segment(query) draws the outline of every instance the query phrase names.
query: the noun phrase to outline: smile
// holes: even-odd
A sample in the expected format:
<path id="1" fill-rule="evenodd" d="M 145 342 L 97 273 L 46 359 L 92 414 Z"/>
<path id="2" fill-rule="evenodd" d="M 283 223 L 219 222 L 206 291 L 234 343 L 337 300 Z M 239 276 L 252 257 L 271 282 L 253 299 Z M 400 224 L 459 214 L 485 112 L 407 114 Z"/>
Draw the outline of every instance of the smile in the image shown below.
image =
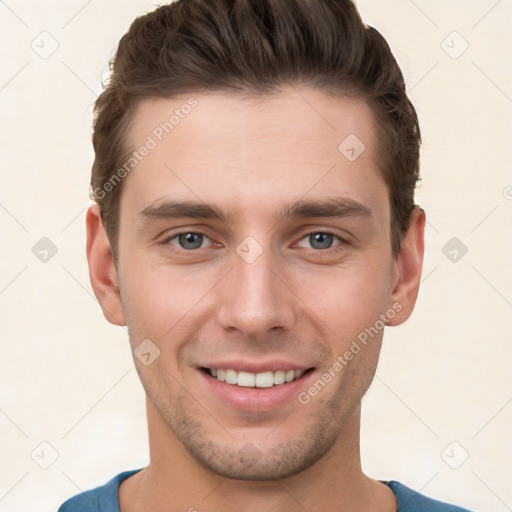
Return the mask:
<path id="1" fill-rule="evenodd" d="M 269 388 L 291 382 L 300 378 L 307 370 L 285 370 L 267 371 L 259 373 L 254 373 L 242 371 L 237 371 L 233 369 L 228 369 L 204 368 L 203 370 L 213 377 L 222 382 L 236 386 L 243 387 Z"/>

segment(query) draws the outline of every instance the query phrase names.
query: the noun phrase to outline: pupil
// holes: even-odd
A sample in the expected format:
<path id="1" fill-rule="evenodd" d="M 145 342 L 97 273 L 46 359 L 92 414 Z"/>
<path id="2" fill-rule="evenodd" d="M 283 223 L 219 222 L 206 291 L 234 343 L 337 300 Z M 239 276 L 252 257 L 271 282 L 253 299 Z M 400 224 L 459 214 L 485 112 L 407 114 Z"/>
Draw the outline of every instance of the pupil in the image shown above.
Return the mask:
<path id="1" fill-rule="evenodd" d="M 181 246 L 186 249 L 196 249 L 200 247 L 202 243 L 202 235 L 193 233 L 186 233 L 188 234 L 180 235 L 179 240 Z"/>
<path id="2" fill-rule="evenodd" d="M 333 236 L 329 234 L 325 233 L 317 233 L 310 236 L 310 243 L 313 248 L 321 249 L 325 249 L 329 248 L 332 244 L 333 240 Z"/>

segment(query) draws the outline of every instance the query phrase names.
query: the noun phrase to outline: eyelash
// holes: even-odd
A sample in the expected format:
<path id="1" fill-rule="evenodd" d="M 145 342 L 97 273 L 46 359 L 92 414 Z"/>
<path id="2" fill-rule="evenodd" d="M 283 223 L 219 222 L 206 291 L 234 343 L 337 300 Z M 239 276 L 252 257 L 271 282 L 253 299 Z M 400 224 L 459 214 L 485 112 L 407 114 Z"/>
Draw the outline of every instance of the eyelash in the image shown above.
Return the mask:
<path id="1" fill-rule="evenodd" d="M 339 250 L 339 249 L 348 244 L 348 241 L 343 238 L 339 235 L 333 232 L 326 230 L 320 230 L 307 233 L 299 239 L 300 241 L 309 236 L 315 234 L 321 234 L 333 236 L 335 238 L 340 242 L 339 244 L 326 249 L 321 249 L 317 250 L 313 249 L 315 252 L 323 252 Z M 191 234 L 201 235 L 207 238 L 210 238 L 206 232 L 199 230 L 195 230 L 193 231 L 182 231 L 165 238 L 161 243 L 161 245 L 169 245 L 170 241 L 180 236 L 180 235 Z M 195 252 L 201 249 L 192 249 L 188 250 L 180 247 L 179 250 L 186 252 Z"/>
<path id="2" fill-rule="evenodd" d="M 323 252 L 340 250 L 344 246 L 348 244 L 347 240 L 346 240 L 339 235 L 333 232 L 326 230 L 320 230 L 318 231 L 313 231 L 305 234 L 300 240 L 301 240 L 314 234 L 320 234 L 327 235 L 331 236 L 339 241 L 340 243 L 334 246 L 327 248 L 328 249 L 313 250 L 320 253 Z"/>
<path id="3" fill-rule="evenodd" d="M 191 234 L 201 235 L 207 238 L 211 238 L 203 231 L 199 230 L 188 230 L 186 231 L 182 231 L 165 238 L 161 243 L 163 245 L 167 245 L 171 242 L 170 241 L 180 236 L 180 235 Z M 197 251 L 197 249 L 193 250 L 188 250 L 181 248 L 180 249 L 186 252 L 192 252 Z"/>

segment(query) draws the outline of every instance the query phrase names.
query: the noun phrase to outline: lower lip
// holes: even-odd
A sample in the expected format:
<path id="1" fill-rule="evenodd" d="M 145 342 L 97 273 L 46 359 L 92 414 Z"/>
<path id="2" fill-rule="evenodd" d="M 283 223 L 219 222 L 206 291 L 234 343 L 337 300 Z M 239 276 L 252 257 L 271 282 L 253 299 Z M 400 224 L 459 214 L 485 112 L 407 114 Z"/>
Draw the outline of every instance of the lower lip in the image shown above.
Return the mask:
<path id="1" fill-rule="evenodd" d="M 244 387 L 225 383 L 213 377 L 203 370 L 198 369 L 198 371 L 211 391 L 215 395 L 232 408 L 243 411 L 255 412 L 270 411 L 278 408 L 295 399 L 300 392 L 307 386 L 315 371 L 310 371 L 304 374 L 297 380 L 268 388 Z"/>

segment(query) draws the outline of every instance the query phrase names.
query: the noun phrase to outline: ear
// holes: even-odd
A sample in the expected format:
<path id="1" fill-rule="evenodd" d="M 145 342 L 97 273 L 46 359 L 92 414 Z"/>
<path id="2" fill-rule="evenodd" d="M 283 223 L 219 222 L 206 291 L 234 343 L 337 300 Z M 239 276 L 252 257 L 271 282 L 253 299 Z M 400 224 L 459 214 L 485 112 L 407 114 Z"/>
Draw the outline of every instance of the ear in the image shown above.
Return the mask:
<path id="1" fill-rule="evenodd" d="M 118 283 L 118 279 L 111 248 L 101 218 L 99 205 L 95 204 L 88 208 L 86 219 L 87 237 L 87 242 L 86 249 L 89 268 L 90 281 L 96 297 L 103 311 L 105 318 L 112 324 L 121 326 L 125 325 L 125 320 Z"/>
<path id="2" fill-rule="evenodd" d="M 412 212 L 408 229 L 402 240 L 400 251 L 394 263 L 395 267 L 393 289 L 390 299 L 390 306 L 395 310 L 396 314 L 393 318 L 388 320 L 387 325 L 394 326 L 399 325 L 406 321 L 412 313 L 417 299 L 423 263 L 424 251 L 424 231 L 426 218 L 425 211 L 417 206 Z"/>

